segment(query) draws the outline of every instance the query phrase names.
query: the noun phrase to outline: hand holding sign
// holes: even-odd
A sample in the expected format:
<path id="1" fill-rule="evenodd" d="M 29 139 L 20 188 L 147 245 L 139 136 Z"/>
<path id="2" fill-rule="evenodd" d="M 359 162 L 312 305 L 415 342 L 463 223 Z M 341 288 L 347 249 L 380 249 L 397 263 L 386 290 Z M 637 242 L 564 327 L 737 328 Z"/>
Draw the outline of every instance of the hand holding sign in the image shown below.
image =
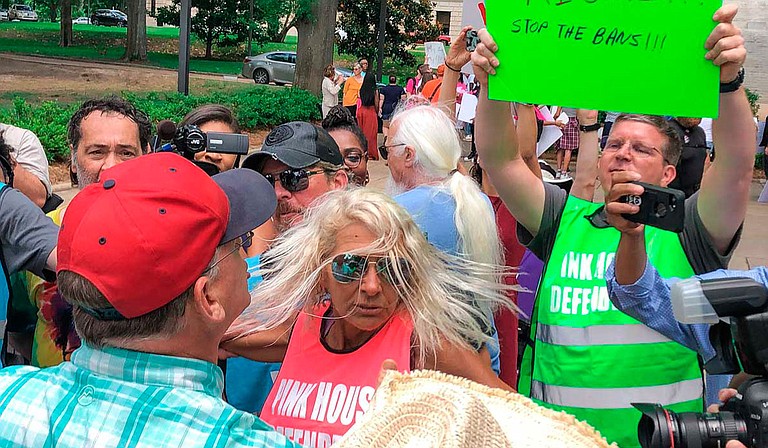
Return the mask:
<path id="1" fill-rule="evenodd" d="M 743 45 L 737 28 L 731 24 L 736 9 L 730 6 L 722 7 L 713 18 L 721 23 L 710 36 L 707 46 L 714 65 L 703 57 L 702 46 L 712 29 L 712 12 L 716 10 L 720 0 L 702 0 L 695 5 L 685 2 L 560 0 L 556 3 L 542 0 L 487 0 L 488 24 L 501 51 L 486 51 L 495 41 L 486 36 L 475 63 L 487 73 L 499 72 L 491 81 L 489 92 L 492 99 L 540 103 L 556 103 L 574 107 L 644 113 L 689 116 L 716 116 L 718 107 L 717 65 L 722 65 L 733 80 L 743 59 Z M 540 67 L 542 55 L 556 59 L 559 65 L 568 67 L 570 84 L 557 82 L 561 75 L 558 71 L 540 72 L 536 78 L 529 76 Z M 608 67 L 605 73 L 595 76 L 600 66 Z M 497 56 L 506 64 L 499 67 Z"/>
<path id="2" fill-rule="evenodd" d="M 732 23 L 738 11 L 738 7 L 733 4 L 722 6 L 715 14 L 713 19 L 720 23 L 710 35 L 706 42 L 705 46 L 708 51 L 706 58 L 713 61 L 714 64 L 721 67 L 720 80 L 725 83 L 733 81 L 738 75 L 738 73 L 746 59 L 746 50 L 741 30 Z"/>

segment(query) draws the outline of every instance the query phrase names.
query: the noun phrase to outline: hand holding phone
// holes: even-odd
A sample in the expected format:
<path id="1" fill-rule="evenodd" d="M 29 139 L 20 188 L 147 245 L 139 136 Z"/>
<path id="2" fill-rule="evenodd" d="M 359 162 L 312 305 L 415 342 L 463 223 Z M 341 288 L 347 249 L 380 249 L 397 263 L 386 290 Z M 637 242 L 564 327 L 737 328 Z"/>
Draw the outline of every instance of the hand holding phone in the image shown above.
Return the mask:
<path id="1" fill-rule="evenodd" d="M 683 192 L 675 189 L 667 188 L 635 181 L 631 183 L 644 187 L 643 195 L 627 195 L 622 197 L 622 202 L 639 206 L 639 212 L 634 214 L 622 214 L 623 217 L 632 222 L 643 224 L 678 233 L 683 231 L 685 216 L 685 196 Z"/>
<path id="2" fill-rule="evenodd" d="M 471 30 L 467 32 L 466 39 L 466 45 L 467 51 L 471 52 L 475 50 L 477 46 L 480 41 L 478 36 L 478 32 L 475 30 Z"/>

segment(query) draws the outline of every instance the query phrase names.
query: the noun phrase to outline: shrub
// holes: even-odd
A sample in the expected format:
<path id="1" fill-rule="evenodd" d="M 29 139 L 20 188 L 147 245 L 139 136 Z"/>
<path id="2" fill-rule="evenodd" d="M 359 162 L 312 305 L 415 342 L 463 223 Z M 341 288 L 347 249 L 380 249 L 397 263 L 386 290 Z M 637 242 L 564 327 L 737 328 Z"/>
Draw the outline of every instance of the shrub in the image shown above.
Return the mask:
<path id="1" fill-rule="evenodd" d="M 304 90 L 292 88 L 255 87 L 247 90 L 228 93 L 219 92 L 198 96 L 192 95 L 186 96 L 176 93 L 160 93 L 156 92 L 140 95 L 129 92 L 123 92 L 122 96 L 147 113 L 154 124 L 166 118 L 178 123 L 186 113 L 203 104 L 218 103 L 231 108 L 243 129 L 252 130 L 259 128 L 271 127 L 290 121 L 306 121 L 319 120 L 321 116 L 318 98 Z M 40 139 L 46 151 L 49 161 L 66 161 L 70 155 L 66 138 L 66 130 L 69 119 L 79 105 L 47 101 L 37 105 L 30 104 L 26 100 L 16 97 L 13 102 L 13 108 L 0 109 L 0 122 L 11 124 L 33 131 Z"/>

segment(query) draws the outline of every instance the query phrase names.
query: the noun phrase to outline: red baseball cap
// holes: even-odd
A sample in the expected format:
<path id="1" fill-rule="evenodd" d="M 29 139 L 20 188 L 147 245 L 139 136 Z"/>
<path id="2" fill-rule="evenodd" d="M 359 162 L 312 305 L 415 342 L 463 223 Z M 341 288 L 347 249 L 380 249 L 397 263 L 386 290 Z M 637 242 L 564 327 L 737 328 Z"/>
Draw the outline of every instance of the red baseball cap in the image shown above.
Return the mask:
<path id="1" fill-rule="evenodd" d="M 182 157 L 171 153 L 158 153 L 144 156 L 122 163 L 101 173 L 99 182 L 86 187 L 72 200 L 64 215 L 58 241 L 58 271 L 71 271 L 84 277 L 96 286 L 114 308 L 88 313 L 104 320 L 117 320 L 138 317 L 164 306 L 190 287 L 208 266 L 218 246 L 229 239 L 228 225 L 233 223 L 244 232 L 262 224 L 274 211 L 274 191 L 263 177 L 249 170 L 235 170 L 246 176 L 256 175 L 259 179 L 243 178 L 242 189 L 256 195 L 271 194 L 273 199 L 256 202 L 261 212 L 245 217 L 245 213 L 235 209 L 231 212 L 236 219 L 230 219 L 230 201 L 221 186 L 198 167 Z M 229 176 L 228 189 L 235 187 L 237 174 Z"/>

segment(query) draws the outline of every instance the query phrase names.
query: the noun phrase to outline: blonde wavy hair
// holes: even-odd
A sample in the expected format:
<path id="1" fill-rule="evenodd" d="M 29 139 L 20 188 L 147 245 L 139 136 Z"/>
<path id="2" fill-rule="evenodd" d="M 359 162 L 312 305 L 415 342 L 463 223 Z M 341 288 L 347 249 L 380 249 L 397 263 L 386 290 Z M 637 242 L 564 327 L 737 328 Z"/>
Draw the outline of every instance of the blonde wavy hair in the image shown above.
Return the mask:
<path id="1" fill-rule="evenodd" d="M 333 261 L 337 233 L 354 222 L 361 224 L 379 237 L 368 246 L 355 252 L 360 255 L 381 256 L 403 259 L 408 262 L 408 273 L 401 271 L 397 263 L 393 264 L 401 310 L 406 310 L 413 322 L 415 347 L 418 351 L 418 363 L 424 364 L 427 354 L 434 354 L 444 341 L 463 347 L 477 347 L 492 340 L 485 330 L 490 326 L 490 314 L 499 307 L 506 307 L 517 312 L 517 308 L 509 299 L 507 293 L 518 288 L 506 285 L 500 280 L 507 270 L 503 266 L 473 262 L 444 253 L 430 245 L 407 211 L 385 194 L 364 188 L 330 191 L 310 208 L 301 223 L 285 232 L 264 256 L 262 268 L 257 274 L 265 278 L 251 294 L 252 302 L 228 333 L 241 337 L 254 332 L 269 330 L 294 319 L 298 311 L 312 312 L 325 295 L 320 285 L 321 272 Z"/>
<path id="2" fill-rule="evenodd" d="M 456 201 L 456 211 L 454 215 L 454 222 L 460 239 L 459 244 L 460 255 L 476 262 L 490 264 L 503 264 L 503 249 L 499 238 L 493 209 L 487 197 L 473 179 L 456 171 L 462 152 L 458 135 L 450 118 L 436 106 L 424 105 L 402 110 L 394 115 L 391 126 L 390 138 L 392 142 L 405 144 L 414 148 L 416 153 L 415 168 L 422 177 L 439 181 L 438 188 L 450 195 Z M 405 151 L 405 146 L 395 146 L 391 151 L 397 155 Z"/>

